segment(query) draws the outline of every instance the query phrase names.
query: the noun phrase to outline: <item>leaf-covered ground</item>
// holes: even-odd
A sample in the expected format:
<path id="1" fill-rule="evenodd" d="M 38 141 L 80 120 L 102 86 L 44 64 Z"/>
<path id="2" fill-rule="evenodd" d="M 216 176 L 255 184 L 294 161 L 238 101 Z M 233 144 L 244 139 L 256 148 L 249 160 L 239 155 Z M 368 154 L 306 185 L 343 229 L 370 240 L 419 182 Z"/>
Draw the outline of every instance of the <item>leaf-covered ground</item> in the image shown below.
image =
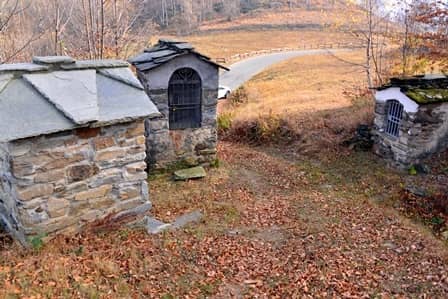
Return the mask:
<path id="1" fill-rule="evenodd" d="M 60 237 L 48 243 L 39 251 L 24 251 L 11 245 L 0 251 L 0 297 L 14 298 L 296 298 L 343 297 L 347 298 L 406 297 L 442 298 L 448 295 L 448 251 L 446 245 L 439 241 L 425 228 L 404 218 L 388 204 L 398 194 L 406 176 L 385 168 L 381 160 L 368 153 L 337 153 L 314 159 L 307 159 L 295 154 L 293 149 L 254 148 L 222 142 L 219 149 L 221 167 L 210 170 L 206 180 L 174 183 L 165 175 L 150 180 L 154 214 L 157 218 L 168 221 L 185 212 L 200 209 L 205 215 L 203 221 L 180 231 L 151 236 L 140 230 L 116 229 L 100 232 L 91 232 L 75 237 Z"/>

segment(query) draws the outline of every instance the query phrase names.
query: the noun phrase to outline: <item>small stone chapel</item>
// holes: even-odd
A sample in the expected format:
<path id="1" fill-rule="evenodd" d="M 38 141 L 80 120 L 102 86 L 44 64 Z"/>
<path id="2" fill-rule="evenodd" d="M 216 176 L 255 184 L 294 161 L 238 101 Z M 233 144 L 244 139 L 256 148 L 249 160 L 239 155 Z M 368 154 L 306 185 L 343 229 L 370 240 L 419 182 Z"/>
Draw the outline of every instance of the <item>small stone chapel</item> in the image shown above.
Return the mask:
<path id="1" fill-rule="evenodd" d="M 159 116 L 159 112 L 144 91 L 142 86 L 132 73 L 127 62 L 110 60 L 88 61 L 76 61 L 69 57 L 35 57 L 32 63 L 6 64 L 0 66 L 0 228 L 4 228 L 22 243 L 26 244 L 29 237 L 77 230 L 87 223 L 108 216 L 116 218 L 141 214 L 150 209 L 145 158 L 146 154 L 144 120 Z"/>
<path id="2" fill-rule="evenodd" d="M 136 68 L 138 77 L 149 96 L 161 113 L 161 117 L 146 121 L 147 151 L 147 161 L 150 168 L 165 168 L 177 163 L 185 164 L 190 166 L 211 164 L 216 160 L 217 130 L 217 113 L 219 74 L 219 69 L 229 69 L 214 62 L 210 58 L 199 53 L 189 43 L 161 39 L 159 43 L 128 61 Z"/>
<path id="3" fill-rule="evenodd" d="M 424 159 L 437 152 L 444 150 L 448 147 L 448 78 L 444 75 L 426 75 L 404 78 L 392 78 L 390 83 L 378 89 L 376 93 L 374 138 L 375 142 L 374 151 L 396 167 L 405 169 L 419 163 Z"/>

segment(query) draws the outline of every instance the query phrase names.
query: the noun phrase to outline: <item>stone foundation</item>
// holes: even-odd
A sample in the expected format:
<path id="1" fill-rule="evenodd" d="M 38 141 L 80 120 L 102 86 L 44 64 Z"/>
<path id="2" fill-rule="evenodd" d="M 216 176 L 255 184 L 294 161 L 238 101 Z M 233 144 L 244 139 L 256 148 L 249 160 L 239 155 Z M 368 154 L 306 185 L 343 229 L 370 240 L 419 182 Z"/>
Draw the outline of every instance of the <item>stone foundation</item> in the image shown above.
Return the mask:
<path id="1" fill-rule="evenodd" d="M 143 120 L 130 123 L 99 128 L 88 128 L 11 142 L 0 146 L 0 217 L 14 234 L 24 236 L 69 231 L 76 231 L 86 223 L 113 214 L 117 217 L 145 212 L 150 209 L 145 158 L 146 154 Z"/>
<path id="2" fill-rule="evenodd" d="M 376 153 L 385 158 L 392 165 L 399 168 L 405 169 L 414 164 L 417 164 L 430 155 L 446 148 L 448 144 L 448 103 L 431 104 L 421 105 L 416 113 L 409 113 L 403 110 L 403 118 L 400 127 L 399 137 L 390 136 L 384 132 L 387 122 L 387 104 L 383 102 L 377 102 L 375 109 L 375 129 L 374 134 L 375 144 L 374 149 Z"/>
<path id="3" fill-rule="evenodd" d="M 154 103 L 162 114 L 159 118 L 146 121 L 147 151 L 147 163 L 151 168 L 160 169 L 167 168 L 174 164 L 179 163 L 191 166 L 199 165 L 207 165 L 216 161 L 217 130 L 216 128 L 217 90 L 203 90 L 202 95 L 202 128 L 175 130 L 169 130 L 168 105 L 168 90 L 151 90 L 148 93 Z"/>

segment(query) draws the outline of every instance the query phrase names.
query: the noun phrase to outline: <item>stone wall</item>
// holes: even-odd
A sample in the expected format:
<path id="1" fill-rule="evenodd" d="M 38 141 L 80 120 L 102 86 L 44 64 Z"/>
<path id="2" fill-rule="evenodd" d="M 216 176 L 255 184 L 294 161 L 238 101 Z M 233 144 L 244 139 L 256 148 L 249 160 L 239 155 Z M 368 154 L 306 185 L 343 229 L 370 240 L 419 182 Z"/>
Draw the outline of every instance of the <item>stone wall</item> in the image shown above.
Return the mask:
<path id="1" fill-rule="evenodd" d="M 55 232 L 76 231 L 86 223 L 112 214 L 116 217 L 146 212 L 151 206 L 148 193 L 145 152 L 144 121 L 135 122 L 99 128 L 90 128 L 26 139 L 9 143 L 8 148 L 11 171 L 12 188 L 7 192 L 9 197 L 14 199 L 16 205 L 8 209 L 17 209 L 17 221 L 20 229 L 25 235 L 50 234 Z"/>
<path id="2" fill-rule="evenodd" d="M 186 164 L 192 166 L 200 164 L 206 165 L 216 160 L 217 130 L 216 118 L 217 100 L 217 90 L 211 90 L 203 89 L 202 94 L 202 127 L 193 129 L 169 130 L 168 105 L 168 90 L 152 90 L 148 92 L 151 98 L 163 116 L 156 119 L 146 120 L 147 151 L 147 163 L 152 168 L 159 169 L 168 167 L 173 164 L 178 163 Z"/>
<path id="3" fill-rule="evenodd" d="M 20 229 L 20 225 L 18 217 L 17 203 L 13 194 L 13 179 L 10 166 L 9 159 L 9 154 L 7 148 L 7 144 L 3 143 L 0 143 L 0 227 L 5 229 L 13 235 L 15 239 L 20 241 L 21 243 L 25 243 L 25 238 L 23 234 Z"/>
<path id="4" fill-rule="evenodd" d="M 448 103 L 420 105 L 416 113 L 403 112 L 403 118 L 400 127 L 399 137 L 391 136 L 384 132 L 387 122 L 387 102 L 377 102 L 375 109 L 375 127 L 376 129 L 374 133 L 375 145 L 374 149 L 377 154 L 384 157 L 394 166 L 401 168 L 407 168 L 412 165 L 419 163 L 425 158 L 434 153 L 446 148 L 448 144 Z"/>

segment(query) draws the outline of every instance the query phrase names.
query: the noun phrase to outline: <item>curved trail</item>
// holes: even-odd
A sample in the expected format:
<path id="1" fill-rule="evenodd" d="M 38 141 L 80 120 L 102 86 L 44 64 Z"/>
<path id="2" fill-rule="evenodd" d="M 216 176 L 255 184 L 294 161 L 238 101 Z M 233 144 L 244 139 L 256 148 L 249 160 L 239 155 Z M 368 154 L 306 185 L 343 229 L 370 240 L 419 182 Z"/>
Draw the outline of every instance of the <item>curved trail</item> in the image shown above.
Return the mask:
<path id="1" fill-rule="evenodd" d="M 325 55 L 345 50 L 333 50 L 321 49 L 319 50 L 302 50 L 283 52 L 264 55 L 249 58 L 238 62 L 230 66 L 230 71 L 222 73 L 220 76 L 220 85 L 230 87 L 233 91 L 239 87 L 256 75 L 272 65 L 295 57 L 311 55 Z"/>

